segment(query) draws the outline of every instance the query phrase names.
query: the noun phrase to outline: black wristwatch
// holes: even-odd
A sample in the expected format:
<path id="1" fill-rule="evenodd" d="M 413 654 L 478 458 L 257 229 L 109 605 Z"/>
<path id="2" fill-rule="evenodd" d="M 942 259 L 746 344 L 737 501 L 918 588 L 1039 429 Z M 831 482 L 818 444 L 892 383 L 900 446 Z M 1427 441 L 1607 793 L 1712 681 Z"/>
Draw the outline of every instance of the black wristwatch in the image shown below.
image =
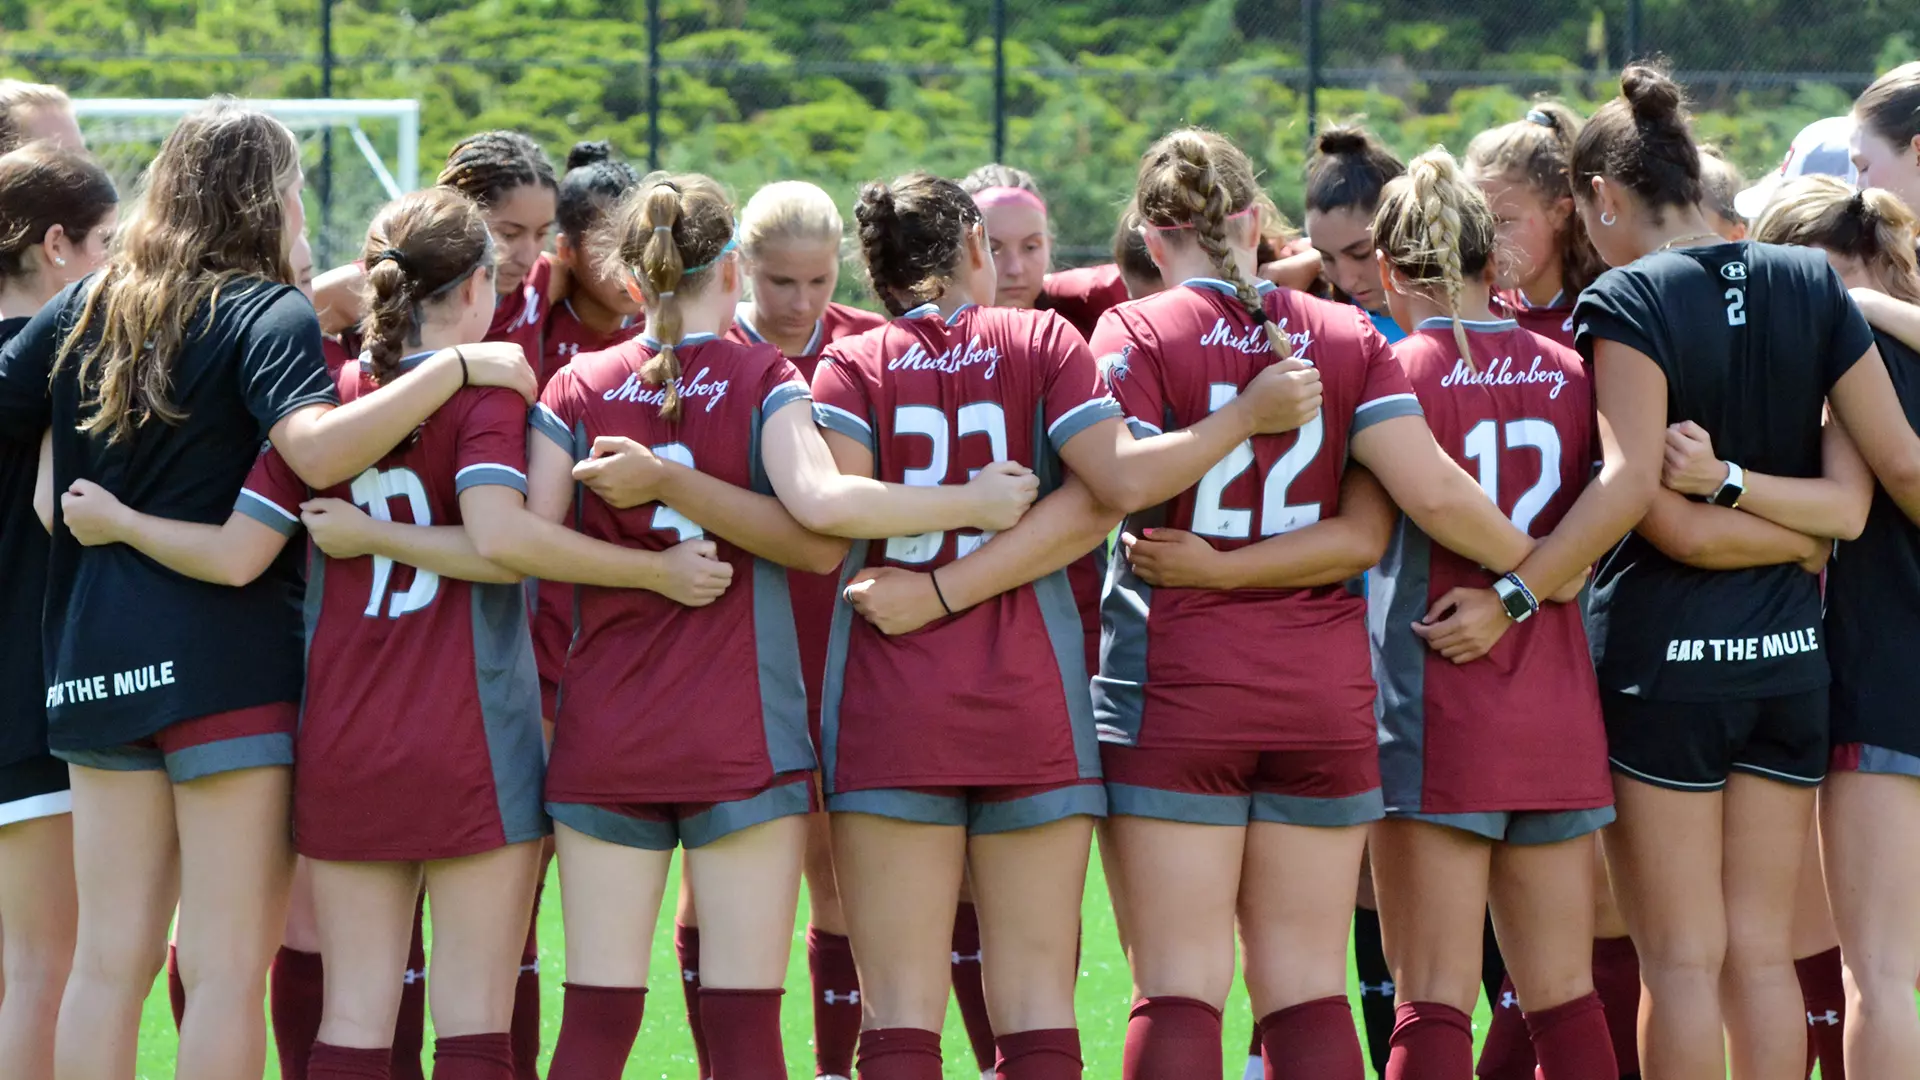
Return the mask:
<path id="1" fill-rule="evenodd" d="M 1744 470 L 1738 465 L 1730 461 L 1725 461 L 1728 470 L 1726 478 L 1709 500 L 1712 505 L 1729 508 L 1735 508 L 1744 494 L 1745 482 Z"/>
<path id="2" fill-rule="evenodd" d="M 1540 604 L 1525 582 L 1515 573 L 1509 573 L 1494 582 L 1493 589 L 1500 600 L 1507 615 L 1515 623 L 1523 622 L 1540 609 Z"/>

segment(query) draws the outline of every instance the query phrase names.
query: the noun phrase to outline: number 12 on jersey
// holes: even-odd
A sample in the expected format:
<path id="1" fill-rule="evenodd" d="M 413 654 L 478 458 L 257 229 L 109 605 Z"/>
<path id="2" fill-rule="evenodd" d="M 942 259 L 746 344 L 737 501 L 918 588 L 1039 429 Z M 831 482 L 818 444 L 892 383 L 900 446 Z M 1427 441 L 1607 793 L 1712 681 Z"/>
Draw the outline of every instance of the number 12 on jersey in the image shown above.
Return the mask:
<path id="1" fill-rule="evenodd" d="M 1518 529 L 1527 533 L 1533 520 L 1557 492 L 1561 482 L 1561 448 L 1558 430 L 1545 419 L 1518 419 L 1505 423 L 1504 432 L 1507 448 L 1530 448 L 1539 451 L 1541 470 L 1539 479 L 1521 495 L 1514 505 L 1510 518 Z M 1478 483 L 1497 507 L 1500 500 L 1500 459 L 1498 441 L 1500 426 L 1495 420 L 1483 420 L 1469 431 L 1464 443 L 1464 456 L 1478 464 Z"/>
<path id="2" fill-rule="evenodd" d="M 1277 459 L 1262 482 L 1261 537 L 1274 536 L 1318 522 L 1322 514 L 1320 503 L 1288 504 L 1288 488 L 1308 468 L 1323 446 L 1325 430 L 1323 415 L 1317 414 L 1298 430 L 1297 442 Z M 1249 539 L 1252 527 L 1253 510 L 1222 506 L 1227 487 L 1256 463 L 1251 441 L 1243 441 L 1205 474 L 1197 484 L 1191 531 L 1199 535 L 1229 539 Z M 1237 396 L 1239 388 L 1227 382 L 1210 385 L 1209 413 L 1220 410 Z"/>

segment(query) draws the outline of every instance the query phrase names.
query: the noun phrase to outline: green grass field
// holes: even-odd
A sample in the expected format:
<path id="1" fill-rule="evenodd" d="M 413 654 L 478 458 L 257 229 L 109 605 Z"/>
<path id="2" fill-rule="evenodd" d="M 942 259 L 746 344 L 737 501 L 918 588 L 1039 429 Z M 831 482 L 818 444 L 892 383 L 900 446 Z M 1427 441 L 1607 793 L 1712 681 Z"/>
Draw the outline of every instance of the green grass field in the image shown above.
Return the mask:
<path id="1" fill-rule="evenodd" d="M 1077 1006 L 1088 1078 L 1117 1078 L 1129 1004 L 1130 978 L 1117 942 L 1105 884 L 1095 858 L 1084 904 L 1085 934 Z M 674 977 L 678 969 L 672 950 L 671 910 L 678 877 L 670 881 L 655 944 L 652 983 L 645 1024 L 624 1075 L 629 1080 L 696 1080 L 694 1060 L 680 993 Z M 811 1017 L 804 935 L 804 890 L 787 982 L 784 1023 L 789 1075 L 795 1080 L 812 1078 Z M 543 1070 L 558 1032 L 565 967 L 557 874 L 550 878 L 540 917 L 543 991 Z M 175 1037 L 163 978 L 145 1004 L 139 1071 L 140 1080 L 172 1079 Z M 1244 989 L 1237 986 L 1226 1008 L 1225 1060 L 1230 1076 L 1239 1077 L 1252 1022 Z M 945 1030 L 946 1076 L 952 1080 L 974 1080 L 978 1077 L 957 1011 L 950 1007 Z M 1488 1014 L 1484 1001 L 1475 1014 L 1476 1035 L 1484 1033 Z M 1349 967 L 1350 994 L 1357 1002 L 1357 980 Z M 270 1051 L 267 1077 L 278 1076 Z M 431 1054 L 432 1030 L 429 1025 L 426 1050 Z"/>

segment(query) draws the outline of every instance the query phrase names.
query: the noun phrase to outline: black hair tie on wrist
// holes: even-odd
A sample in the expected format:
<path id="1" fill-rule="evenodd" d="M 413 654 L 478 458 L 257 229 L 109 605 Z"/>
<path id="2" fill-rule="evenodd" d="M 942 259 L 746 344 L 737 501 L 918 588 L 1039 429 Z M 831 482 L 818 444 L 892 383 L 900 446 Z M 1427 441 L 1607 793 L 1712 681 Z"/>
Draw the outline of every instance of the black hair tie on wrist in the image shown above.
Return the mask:
<path id="1" fill-rule="evenodd" d="M 944 612 L 950 616 L 955 613 L 944 596 L 939 584 L 936 571 L 929 571 L 929 577 Z"/>
<path id="2" fill-rule="evenodd" d="M 470 379 L 468 365 L 463 353 L 459 347 L 455 346 L 453 351 L 460 363 L 462 374 L 462 388 L 467 388 L 470 384 Z"/>

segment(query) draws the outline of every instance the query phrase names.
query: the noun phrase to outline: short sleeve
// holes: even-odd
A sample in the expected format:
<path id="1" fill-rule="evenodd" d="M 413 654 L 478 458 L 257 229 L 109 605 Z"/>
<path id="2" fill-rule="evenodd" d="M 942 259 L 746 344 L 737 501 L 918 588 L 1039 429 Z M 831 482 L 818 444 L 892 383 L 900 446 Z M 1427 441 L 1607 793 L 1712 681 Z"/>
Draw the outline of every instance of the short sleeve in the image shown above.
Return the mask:
<path id="1" fill-rule="evenodd" d="M 1100 318 L 1092 334 L 1090 348 L 1109 391 L 1134 435 L 1140 439 L 1162 434 L 1166 415 L 1165 393 L 1159 377 L 1158 366 L 1148 345 L 1137 338 L 1125 317 L 1117 311 L 1109 311 Z"/>
<path id="2" fill-rule="evenodd" d="M 42 307 L 17 334 L 0 347 L 0 437 L 15 442 L 36 443 L 51 420 L 50 375 L 62 335 L 63 317 L 79 286 L 75 286 Z"/>
<path id="3" fill-rule="evenodd" d="M 478 486 L 493 485 L 509 487 L 523 495 L 527 492 L 526 466 L 527 446 L 524 400 L 514 391 L 501 388 L 484 388 L 477 391 L 460 424 L 456 457 L 455 488 L 457 494 Z"/>
<path id="4" fill-rule="evenodd" d="M 575 435 L 575 425 L 584 419 L 583 397 L 579 387 L 577 373 L 572 364 L 554 374 L 541 394 L 539 402 L 534 405 L 527 417 L 527 422 L 535 433 L 546 438 L 568 453 L 577 461 L 585 458 L 585 448 L 579 445 Z"/>
<path id="5" fill-rule="evenodd" d="M 309 489 L 298 477 L 277 450 L 269 447 L 259 455 L 236 501 L 234 510 L 274 529 L 284 536 L 290 536 L 300 527 L 299 506 L 308 497 Z"/>
<path id="6" fill-rule="evenodd" d="M 1829 389 L 1850 370 L 1875 342 L 1872 330 L 1831 264 L 1824 264 L 1824 285 L 1830 296 L 1825 306 L 1831 313 L 1829 338 L 1824 353 L 1823 386 Z"/>
<path id="7" fill-rule="evenodd" d="M 794 364 L 782 357 L 778 362 L 767 365 L 765 376 L 760 387 L 761 415 L 763 424 L 781 410 L 797 402 L 807 403 L 811 412 L 811 391 Z"/>
<path id="8" fill-rule="evenodd" d="M 870 422 L 870 402 L 852 361 L 830 345 L 815 370 L 811 390 L 815 423 L 824 430 L 835 432 L 852 439 L 871 451 L 875 448 L 875 435 Z"/>
<path id="9" fill-rule="evenodd" d="M 1662 359 L 1666 351 L 1661 345 L 1661 320 L 1648 299 L 1649 292 L 1641 288 L 1640 271 L 1621 268 L 1606 272 L 1582 293 L 1576 303 L 1573 317 L 1576 349 L 1587 362 L 1593 362 L 1596 340 L 1612 340 L 1643 353 L 1666 369 Z"/>
<path id="10" fill-rule="evenodd" d="M 1121 407 L 1112 395 L 1087 343 L 1077 330 L 1056 314 L 1049 313 L 1048 318 L 1054 325 L 1051 333 L 1044 333 L 1038 337 L 1053 359 L 1043 390 L 1042 411 L 1050 444 L 1057 453 L 1076 435 L 1103 421 L 1122 417 Z"/>
<path id="11" fill-rule="evenodd" d="M 258 422 L 262 439 L 283 418 L 307 405 L 339 403 L 335 386 L 327 371 L 322 333 L 312 306 L 301 294 L 289 288 L 269 303 L 245 329 L 239 343 L 239 375 L 242 393 L 248 408 Z"/>
<path id="12" fill-rule="evenodd" d="M 1362 324 L 1360 351 L 1365 360 L 1363 387 L 1349 433 L 1356 434 L 1377 423 L 1399 417 L 1424 415 L 1404 368 L 1384 336 L 1372 326 Z"/>

